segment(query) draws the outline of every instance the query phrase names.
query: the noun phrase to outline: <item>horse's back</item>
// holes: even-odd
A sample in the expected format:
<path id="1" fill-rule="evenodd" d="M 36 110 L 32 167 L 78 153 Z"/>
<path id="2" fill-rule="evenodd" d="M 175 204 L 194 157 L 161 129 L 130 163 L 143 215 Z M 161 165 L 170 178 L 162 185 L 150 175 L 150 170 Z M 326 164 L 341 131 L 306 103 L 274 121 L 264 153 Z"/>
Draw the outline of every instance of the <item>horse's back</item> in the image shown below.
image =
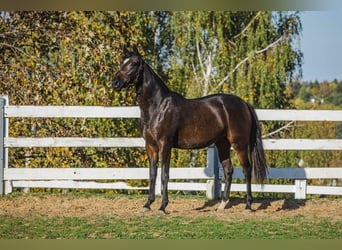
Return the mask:
<path id="1" fill-rule="evenodd" d="M 216 94 L 195 99 L 184 99 L 178 102 L 179 121 L 177 133 L 174 143 L 174 147 L 185 148 L 200 148 L 208 146 L 223 138 L 231 137 L 234 142 L 236 137 L 230 135 L 237 134 L 237 138 L 239 138 L 241 134 L 249 133 L 249 130 L 244 129 L 242 123 L 248 122 L 249 118 L 246 112 L 248 112 L 248 108 L 245 102 L 240 98 L 234 95 Z M 240 131 L 239 127 L 242 127 L 241 132 Z"/>
<path id="2" fill-rule="evenodd" d="M 225 125 L 229 127 L 229 124 L 238 122 L 249 121 L 251 116 L 248 107 L 247 103 L 239 97 L 235 95 L 229 94 L 215 94 L 196 99 L 191 100 L 197 104 L 196 106 L 206 106 L 212 112 L 216 113 L 225 121 Z"/>

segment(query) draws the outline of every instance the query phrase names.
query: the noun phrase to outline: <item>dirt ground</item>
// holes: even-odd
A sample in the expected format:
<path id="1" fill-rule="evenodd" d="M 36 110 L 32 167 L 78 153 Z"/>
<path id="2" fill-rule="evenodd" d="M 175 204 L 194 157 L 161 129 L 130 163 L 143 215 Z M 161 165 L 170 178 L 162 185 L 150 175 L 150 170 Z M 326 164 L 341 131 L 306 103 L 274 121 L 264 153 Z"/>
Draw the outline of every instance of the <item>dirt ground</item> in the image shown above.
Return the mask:
<path id="1" fill-rule="evenodd" d="M 137 198 L 128 196 L 110 198 L 98 196 L 81 197 L 66 195 L 46 194 L 40 195 L 28 194 L 18 195 L 19 196 L 0 197 L 0 216 L 23 217 L 32 217 L 36 216 L 49 217 L 60 216 L 71 217 L 121 216 L 119 217 L 138 216 L 151 216 L 156 214 L 161 202 L 160 197 L 152 204 L 151 211 L 143 212 L 142 210 L 146 197 Z M 217 210 L 219 202 L 209 202 L 204 199 L 188 198 L 175 198 L 171 197 L 167 210 L 166 216 L 215 217 L 221 220 L 248 220 L 279 219 L 283 217 L 288 217 L 301 215 L 307 217 L 327 218 L 333 220 L 342 220 L 342 198 L 317 198 L 304 201 L 290 200 L 280 200 L 258 199 L 252 204 L 253 212 L 246 211 L 244 199 L 233 198 L 231 202 L 227 205 L 225 210 Z"/>

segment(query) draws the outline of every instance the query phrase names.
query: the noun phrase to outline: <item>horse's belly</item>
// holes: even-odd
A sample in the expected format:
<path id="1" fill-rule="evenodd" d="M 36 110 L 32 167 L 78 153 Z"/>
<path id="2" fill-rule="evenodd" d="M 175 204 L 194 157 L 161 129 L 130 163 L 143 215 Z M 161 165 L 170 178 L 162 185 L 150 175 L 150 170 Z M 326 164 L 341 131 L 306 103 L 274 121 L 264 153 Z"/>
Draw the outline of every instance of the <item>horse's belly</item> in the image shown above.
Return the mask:
<path id="1" fill-rule="evenodd" d="M 173 145 L 174 148 L 183 149 L 199 149 L 207 147 L 214 143 L 216 141 L 208 141 L 204 142 L 192 141 L 183 140 L 181 141 L 175 142 Z"/>
<path id="2" fill-rule="evenodd" d="M 192 126 L 191 128 L 187 129 L 183 129 L 179 131 L 178 132 L 174 141 L 174 147 L 180 148 L 183 149 L 196 149 L 203 148 L 209 146 L 215 142 L 224 135 L 224 130 L 221 128 L 214 128 L 211 126 L 205 127 L 207 128 L 203 128 L 196 126 Z"/>

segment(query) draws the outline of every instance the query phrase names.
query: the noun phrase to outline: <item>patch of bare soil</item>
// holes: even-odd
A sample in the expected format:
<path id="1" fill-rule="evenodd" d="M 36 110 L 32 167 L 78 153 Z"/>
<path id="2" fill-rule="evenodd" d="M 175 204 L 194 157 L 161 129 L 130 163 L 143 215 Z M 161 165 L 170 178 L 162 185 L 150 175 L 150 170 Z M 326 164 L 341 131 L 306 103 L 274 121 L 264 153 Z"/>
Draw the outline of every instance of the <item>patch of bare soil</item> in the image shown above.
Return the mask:
<path id="1" fill-rule="evenodd" d="M 152 216 L 156 214 L 161 202 L 160 197 L 152 204 L 151 211 L 143 212 L 141 207 L 145 204 L 146 197 L 137 198 L 119 197 L 112 198 L 95 196 L 93 197 L 75 197 L 67 195 L 53 195 L 49 194 L 39 195 L 25 194 L 23 195 L 5 197 L 7 196 L 0 197 L 0 216 L 23 217 L 53 217 L 57 216 L 66 217 L 81 217 L 114 216 L 126 217 L 133 216 Z M 342 199 L 338 198 L 334 199 L 320 198 L 305 201 L 289 200 L 271 200 L 263 199 L 257 200 L 252 204 L 253 212 L 245 211 L 245 203 L 244 199 L 233 199 L 227 205 L 225 210 L 216 210 L 220 204 L 216 201 L 208 202 L 202 199 L 182 198 L 171 198 L 167 210 L 167 216 L 211 217 L 215 217 L 221 220 L 248 220 L 279 219 L 283 217 L 288 217 L 300 215 L 307 217 L 311 217 L 325 218 L 333 220 L 342 220 Z"/>

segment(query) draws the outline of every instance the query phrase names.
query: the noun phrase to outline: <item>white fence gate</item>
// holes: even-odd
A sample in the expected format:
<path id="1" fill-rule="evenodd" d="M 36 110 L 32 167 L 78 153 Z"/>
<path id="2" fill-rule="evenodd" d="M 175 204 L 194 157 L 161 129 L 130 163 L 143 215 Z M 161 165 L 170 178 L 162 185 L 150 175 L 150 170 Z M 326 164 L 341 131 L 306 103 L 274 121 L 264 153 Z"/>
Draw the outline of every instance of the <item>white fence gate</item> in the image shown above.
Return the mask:
<path id="1" fill-rule="evenodd" d="M 9 118 L 13 117 L 58 118 L 140 118 L 140 113 L 138 107 L 111 107 L 89 106 L 14 106 L 8 105 L 8 98 L 0 96 L 0 194 L 6 194 L 11 193 L 13 187 L 26 188 L 36 187 L 45 188 L 71 188 L 94 189 L 148 189 L 144 187 L 132 187 L 121 180 L 149 179 L 148 168 L 48 168 L 8 168 L 8 149 L 18 147 L 144 147 L 144 140 L 140 138 L 84 138 L 80 137 L 58 138 L 54 137 L 46 138 L 14 138 L 8 136 Z M 295 198 L 304 200 L 307 194 L 321 194 L 342 195 L 342 186 L 315 186 L 307 185 L 307 179 L 342 179 L 342 167 L 327 168 L 317 166 L 317 168 L 269 168 L 268 179 L 295 179 L 295 185 L 252 184 L 252 192 L 258 192 L 295 193 Z M 208 182 L 169 182 L 169 190 L 200 191 L 206 191 L 208 198 L 217 198 L 224 187 L 221 184 L 222 173 L 215 148 L 208 147 L 208 163 L 206 167 L 200 168 L 170 168 L 170 180 L 185 180 L 204 179 Z M 342 121 L 342 110 L 256 110 L 260 120 L 269 121 Z M 264 146 L 265 150 L 342 150 L 342 140 L 338 139 L 264 139 Z M 231 191 L 246 191 L 246 184 L 232 184 Z M 233 178 L 244 178 L 241 168 L 235 168 Z M 156 185 L 156 193 L 160 195 L 161 189 L 160 177 Z M 108 183 L 100 183 L 96 180 L 112 180 L 118 182 Z"/>

